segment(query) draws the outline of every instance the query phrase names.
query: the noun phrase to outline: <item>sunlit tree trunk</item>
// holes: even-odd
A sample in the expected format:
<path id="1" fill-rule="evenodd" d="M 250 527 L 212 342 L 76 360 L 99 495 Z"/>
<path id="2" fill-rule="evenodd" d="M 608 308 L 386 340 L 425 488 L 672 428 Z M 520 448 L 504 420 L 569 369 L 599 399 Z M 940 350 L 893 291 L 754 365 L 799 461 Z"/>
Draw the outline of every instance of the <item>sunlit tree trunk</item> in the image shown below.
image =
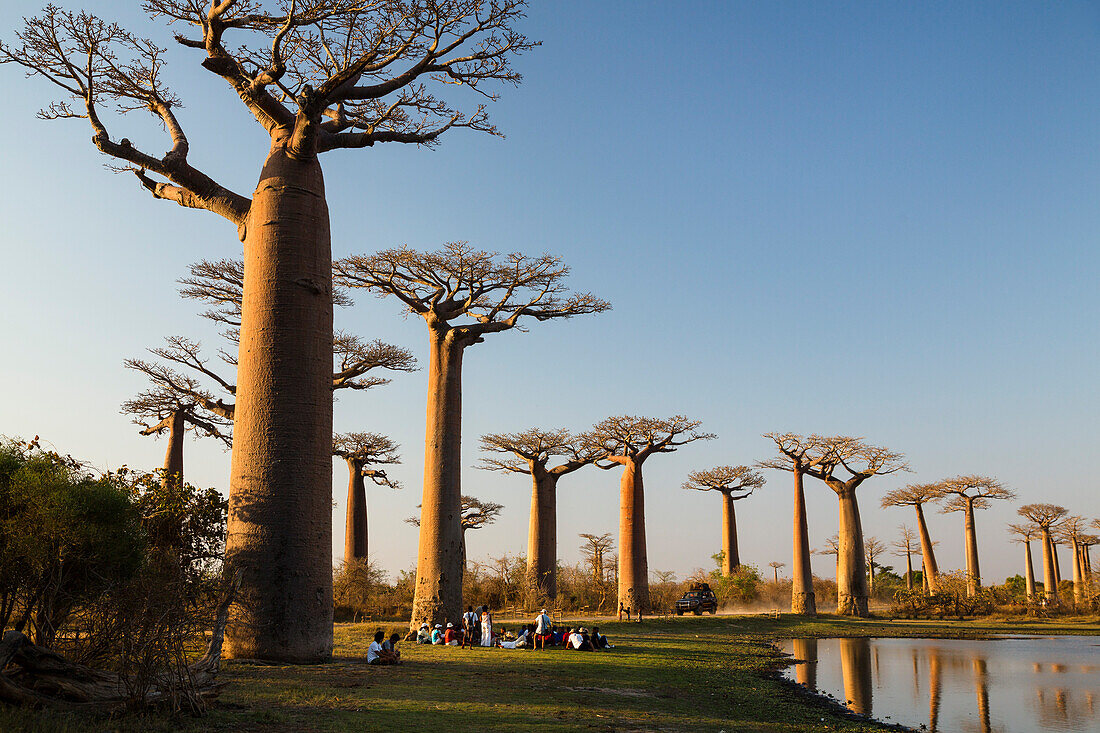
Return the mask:
<path id="1" fill-rule="evenodd" d="M 1052 535 L 1050 539 L 1051 550 L 1054 566 L 1054 576 L 1056 584 L 1060 584 L 1062 578 L 1060 570 L 1060 562 L 1058 552 L 1058 543 L 1055 542 Z"/>
<path id="2" fill-rule="evenodd" d="M 837 589 L 838 594 L 837 607 L 837 614 L 865 617 L 868 613 L 868 590 L 864 542 L 855 490 L 845 489 L 838 493 L 839 505 L 839 535 Z"/>
<path id="3" fill-rule="evenodd" d="M 907 590 L 913 590 L 913 575 L 912 558 L 911 554 L 907 549 L 906 556 L 907 569 L 906 576 L 906 582 Z"/>
<path id="4" fill-rule="evenodd" d="M 429 326 L 430 346 L 425 445 L 424 479 L 416 581 L 412 618 L 413 629 L 425 621 L 430 627 L 461 615 L 464 541 L 461 523 L 461 378 L 463 347 L 455 341 L 455 331 Z"/>
<path id="5" fill-rule="evenodd" d="M 636 611 L 649 611 L 649 593 L 644 510 L 644 495 L 641 465 L 633 460 L 624 464 L 620 484 L 620 541 L 618 594 L 621 604 Z"/>
<path id="6" fill-rule="evenodd" d="M 735 501 L 732 496 L 731 492 L 721 492 L 723 507 L 722 536 L 723 542 L 723 553 L 722 574 L 728 577 L 740 567 L 735 509 Z"/>
<path id="7" fill-rule="evenodd" d="M 792 572 L 792 594 L 791 609 L 792 613 L 804 615 L 816 615 L 816 605 L 813 587 L 807 519 L 804 489 L 803 473 L 795 467 L 794 474 Z"/>
<path id="8" fill-rule="evenodd" d="M 915 507 L 917 515 L 922 557 L 922 572 L 926 591 L 930 594 L 936 593 L 938 569 L 934 554 L 934 547 L 927 526 L 922 505 L 916 503 Z"/>
<path id="9" fill-rule="evenodd" d="M 1025 550 L 1025 580 L 1026 598 L 1029 603 L 1035 600 L 1035 581 L 1030 541 L 1026 540 L 1023 542 Z"/>
<path id="10" fill-rule="evenodd" d="M 365 483 L 362 471 L 363 467 L 360 462 L 349 457 L 346 461 L 349 471 L 349 477 L 346 518 L 344 558 L 345 562 L 368 559 L 368 534 Z"/>
<path id="11" fill-rule="evenodd" d="M 263 168 L 248 216 L 244 244 L 245 277 L 240 335 L 226 555 L 229 566 L 243 573 L 234 616 L 226 632 L 227 656 L 302 662 L 327 660 L 332 653 L 331 472 L 332 426 L 332 310 L 329 220 L 321 169 L 316 157 L 291 158 L 277 138 Z"/>
<path id="12" fill-rule="evenodd" d="M 556 486 L 558 477 L 535 462 L 531 465 L 532 479 L 532 495 L 528 542 L 528 574 L 537 582 L 539 587 L 551 599 L 556 598 Z"/>
<path id="13" fill-rule="evenodd" d="M 1042 534 L 1044 573 L 1044 594 L 1048 602 L 1058 602 L 1058 594 L 1055 562 L 1049 527 L 1043 526 L 1041 529 Z"/>
<path id="14" fill-rule="evenodd" d="M 1075 539 L 1071 539 L 1073 570 L 1072 581 L 1073 579 L 1073 588 L 1074 604 L 1076 608 L 1085 602 L 1084 576 L 1082 570 L 1082 561 L 1079 544 Z"/>
<path id="15" fill-rule="evenodd" d="M 171 486 L 182 487 L 184 466 L 184 440 L 186 428 L 185 415 L 184 410 L 175 410 L 171 415 L 171 422 L 162 478 L 162 485 L 166 488 Z"/>
<path id="16" fill-rule="evenodd" d="M 965 511 L 965 536 L 967 571 L 967 597 L 972 597 L 976 595 L 981 584 L 974 515 L 973 500 L 967 499 Z"/>

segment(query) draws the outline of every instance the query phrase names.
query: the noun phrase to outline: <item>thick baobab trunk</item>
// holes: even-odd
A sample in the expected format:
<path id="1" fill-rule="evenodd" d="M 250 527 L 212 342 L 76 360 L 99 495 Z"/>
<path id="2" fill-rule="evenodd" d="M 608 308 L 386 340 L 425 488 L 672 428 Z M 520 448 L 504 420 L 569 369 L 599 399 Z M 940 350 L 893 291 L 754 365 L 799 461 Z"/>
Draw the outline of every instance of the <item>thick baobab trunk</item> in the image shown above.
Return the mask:
<path id="1" fill-rule="evenodd" d="M 1023 542 L 1025 550 L 1025 581 L 1026 601 L 1033 602 L 1035 598 L 1035 581 L 1030 541 L 1026 540 Z"/>
<path id="2" fill-rule="evenodd" d="M 620 603 L 636 612 L 649 610 L 648 566 L 646 548 L 643 481 L 640 464 L 629 462 L 624 465 L 620 485 L 620 540 L 618 594 Z"/>
<path id="3" fill-rule="evenodd" d="M 917 515 L 922 557 L 922 571 L 926 591 L 930 594 L 934 594 L 937 589 L 937 579 L 938 569 L 934 555 L 934 547 L 927 526 L 922 505 L 917 503 L 915 507 Z"/>
<path id="4" fill-rule="evenodd" d="M 172 413 L 168 444 L 164 464 L 164 472 L 162 478 L 162 485 L 166 488 L 171 486 L 182 487 L 183 483 L 184 459 L 184 440 L 186 427 L 185 416 L 183 410 L 177 410 Z"/>
<path id="5" fill-rule="evenodd" d="M 837 589 L 838 594 L 837 607 L 837 614 L 864 617 L 868 615 L 868 592 L 865 553 L 861 522 L 855 492 L 849 489 L 844 489 L 838 493 L 839 503 L 839 535 Z"/>
<path id="6" fill-rule="evenodd" d="M 356 560 L 368 560 L 368 535 L 366 501 L 365 484 L 362 471 L 363 467 L 360 462 L 350 458 L 346 460 L 349 472 L 345 535 L 344 560 L 347 564 Z"/>
<path id="7" fill-rule="evenodd" d="M 843 638 L 839 639 L 842 674 L 847 707 L 855 713 L 868 716 L 872 715 L 872 676 L 870 646 L 869 639 L 858 636 L 858 638 Z"/>
<path id="8" fill-rule="evenodd" d="M 464 554 L 464 540 L 461 522 L 461 378 L 463 347 L 455 342 L 455 331 L 430 326 L 429 378 L 426 417 L 424 479 L 416 581 L 411 626 L 415 629 L 425 622 L 431 626 L 461 617 L 462 585 Z"/>
<path id="9" fill-rule="evenodd" d="M 1073 595 L 1075 608 L 1081 605 L 1085 599 L 1084 581 L 1079 544 L 1075 540 L 1071 540 L 1073 568 Z"/>
<path id="10" fill-rule="evenodd" d="M 1054 569 L 1054 576 L 1056 584 L 1060 584 L 1062 578 L 1060 570 L 1060 564 L 1058 552 L 1058 545 L 1054 540 L 1052 536 L 1049 541 L 1051 546 L 1051 551 L 1053 559 Z"/>
<path id="11" fill-rule="evenodd" d="M 722 492 L 723 510 L 722 535 L 723 545 L 722 544 L 723 556 L 722 574 L 727 577 L 731 576 L 740 566 L 738 547 L 735 508 L 735 502 L 730 492 Z"/>
<path id="12" fill-rule="evenodd" d="M 314 662 L 330 659 L 332 650 L 332 563 L 331 559 L 332 337 L 331 255 L 328 213 L 321 169 L 316 158 L 293 160 L 277 140 L 265 164 L 250 208 L 244 243 L 244 285 L 235 408 L 227 544 L 227 564 L 243 574 L 234 616 L 227 630 L 227 656 L 294 662 Z"/>
<path id="13" fill-rule="evenodd" d="M 967 581 L 967 594 L 969 598 L 976 595 L 981 585 L 981 579 L 979 565 L 974 515 L 973 501 L 968 498 L 964 514 Z"/>
<path id="14" fill-rule="evenodd" d="M 791 612 L 795 614 L 816 616 L 816 605 L 812 579 L 807 517 L 804 493 L 803 473 L 796 468 L 793 472 L 794 480 L 793 515 L 792 570 L 792 589 Z"/>
<path id="15" fill-rule="evenodd" d="M 549 598 L 556 598 L 556 489 L 557 477 L 536 464 L 531 467 L 532 473 L 532 494 L 528 544 L 528 575 Z"/>
<path id="16" fill-rule="evenodd" d="M 1048 527 L 1042 527 L 1043 558 L 1044 570 L 1044 595 L 1048 603 L 1058 601 L 1058 594 L 1053 547 Z"/>
<path id="17" fill-rule="evenodd" d="M 907 549 L 906 556 L 907 567 L 906 578 L 906 582 L 907 590 L 911 591 L 913 588 L 913 570 L 912 565 L 911 554 Z"/>

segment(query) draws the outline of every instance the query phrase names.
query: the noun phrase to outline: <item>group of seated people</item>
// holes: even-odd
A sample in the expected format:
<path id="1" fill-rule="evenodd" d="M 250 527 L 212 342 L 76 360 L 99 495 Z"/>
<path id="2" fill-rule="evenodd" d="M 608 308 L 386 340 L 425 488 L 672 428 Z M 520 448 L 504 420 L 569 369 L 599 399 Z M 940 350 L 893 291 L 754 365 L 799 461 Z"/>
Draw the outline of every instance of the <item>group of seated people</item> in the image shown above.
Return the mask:
<path id="1" fill-rule="evenodd" d="M 593 627 L 590 633 L 586 627 L 556 628 L 544 608 L 532 623 L 525 625 L 515 635 L 502 628 L 491 629 L 492 646 L 507 649 L 523 649 L 561 647 L 569 650 L 592 651 L 613 648 L 604 635 L 600 634 L 598 627 Z M 442 624 L 435 624 L 434 628 L 430 628 L 428 623 L 423 623 L 415 634 L 411 633 L 407 639 L 422 644 L 456 646 L 483 643 L 482 639 L 462 628 L 456 628 L 453 623 L 447 622 L 445 630 Z"/>

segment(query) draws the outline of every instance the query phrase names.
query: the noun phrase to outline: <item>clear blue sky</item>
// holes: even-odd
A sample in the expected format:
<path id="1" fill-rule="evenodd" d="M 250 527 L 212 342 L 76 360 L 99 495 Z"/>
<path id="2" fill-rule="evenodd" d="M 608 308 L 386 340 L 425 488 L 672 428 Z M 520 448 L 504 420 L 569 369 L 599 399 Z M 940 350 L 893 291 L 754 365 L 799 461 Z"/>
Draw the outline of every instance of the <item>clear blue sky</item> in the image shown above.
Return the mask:
<path id="1" fill-rule="evenodd" d="M 1089 516 L 1100 515 L 1093 465 L 1097 442 L 1100 281 L 1100 11 L 1094 3 L 537 3 L 523 29 L 545 44 L 517 62 L 526 79 L 491 109 L 507 140 L 456 131 L 435 152 L 401 145 L 329 154 L 324 160 L 337 256 L 405 243 L 420 249 L 463 238 L 487 249 L 558 253 L 573 266 L 573 284 L 613 301 L 614 312 L 489 337 L 465 361 L 464 491 L 505 504 L 500 523 L 470 536 L 470 559 L 525 551 L 529 490 L 525 480 L 475 471 L 478 435 L 533 426 L 583 428 L 610 414 L 691 415 L 721 438 L 655 458 L 645 467 L 650 566 L 685 576 L 719 548 L 718 499 L 678 488 L 689 470 L 770 457 L 766 430 L 855 434 L 906 453 L 915 473 L 871 481 L 860 492 L 867 533 L 891 540 L 911 512 L 877 508 L 884 490 L 965 472 L 995 475 L 1027 501 L 1052 501 Z M 0 434 L 42 438 L 100 466 L 156 467 L 165 443 L 139 436 L 117 406 L 144 386 L 121 362 L 175 333 L 217 344 L 214 333 L 173 285 L 192 260 L 240 255 L 234 230 L 215 216 L 152 200 L 131 178 L 105 172 L 84 121 L 42 123 L 33 113 L 54 97 L 46 84 L 5 66 L 0 72 L 7 112 L 0 122 L 0 244 L 3 256 Z M 370 488 L 371 555 L 392 573 L 414 563 L 417 530 L 401 522 L 419 503 L 426 378 L 423 373 L 398 376 L 390 387 L 338 397 L 336 427 L 389 433 L 403 445 L 402 492 Z M 262 132 L 220 80 L 200 68 L 194 52 L 172 46 L 168 78 L 187 106 L 182 112 L 194 163 L 243 194 L 252 191 L 267 146 Z M 617 532 L 618 472 L 586 470 L 563 479 L 559 494 L 559 555 L 565 563 L 577 560 L 577 532 Z M 789 560 L 789 476 L 770 472 L 768 485 L 738 507 L 744 559 L 757 564 Z M 425 327 L 388 302 L 367 297 L 337 314 L 338 327 L 408 346 L 426 361 Z M 1021 568 L 1003 528 L 1015 506 L 1000 505 L 977 517 L 985 577 L 998 581 Z M 227 489 L 229 456 L 212 443 L 189 442 L 186 469 L 193 483 Z M 930 516 L 944 568 L 963 564 L 961 516 Z M 812 546 L 836 531 L 835 498 L 823 485 L 810 483 Z M 84 5 L 172 45 L 164 31 L 128 6 L 98 0 Z M 111 127 L 157 152 L 168 147 L 155 122 L 135 115 Z M 342 546 L 345 468 L 334 463 L 335 555 Z M 0 7 L 3 37 L 40 3 L 9 0 Z M 832 560 L 820 558 L 815 570 L 831 576 Z"/>

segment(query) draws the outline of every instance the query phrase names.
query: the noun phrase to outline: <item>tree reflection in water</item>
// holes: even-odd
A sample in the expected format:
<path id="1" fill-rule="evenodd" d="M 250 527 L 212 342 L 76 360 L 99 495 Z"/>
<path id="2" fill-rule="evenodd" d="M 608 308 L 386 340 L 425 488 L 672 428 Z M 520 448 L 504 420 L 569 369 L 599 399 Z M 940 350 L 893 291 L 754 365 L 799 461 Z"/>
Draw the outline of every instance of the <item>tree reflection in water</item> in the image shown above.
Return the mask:
<path id="1" fill-rule="evenodd" d="M 981 641 L 921 639 L 870 639 L 866 638 L 790 640 L 782 647 L 803 662 L 788 670 L 788 675 L 806 687 L 841 699 L 854 712 L 886 719 L 933 732 L 1028 733 L 1035 731 L 1100 731 L 1100 666 L 1094 662 L 1100 652 L 1100 637 L 1058 637 Z"/>

